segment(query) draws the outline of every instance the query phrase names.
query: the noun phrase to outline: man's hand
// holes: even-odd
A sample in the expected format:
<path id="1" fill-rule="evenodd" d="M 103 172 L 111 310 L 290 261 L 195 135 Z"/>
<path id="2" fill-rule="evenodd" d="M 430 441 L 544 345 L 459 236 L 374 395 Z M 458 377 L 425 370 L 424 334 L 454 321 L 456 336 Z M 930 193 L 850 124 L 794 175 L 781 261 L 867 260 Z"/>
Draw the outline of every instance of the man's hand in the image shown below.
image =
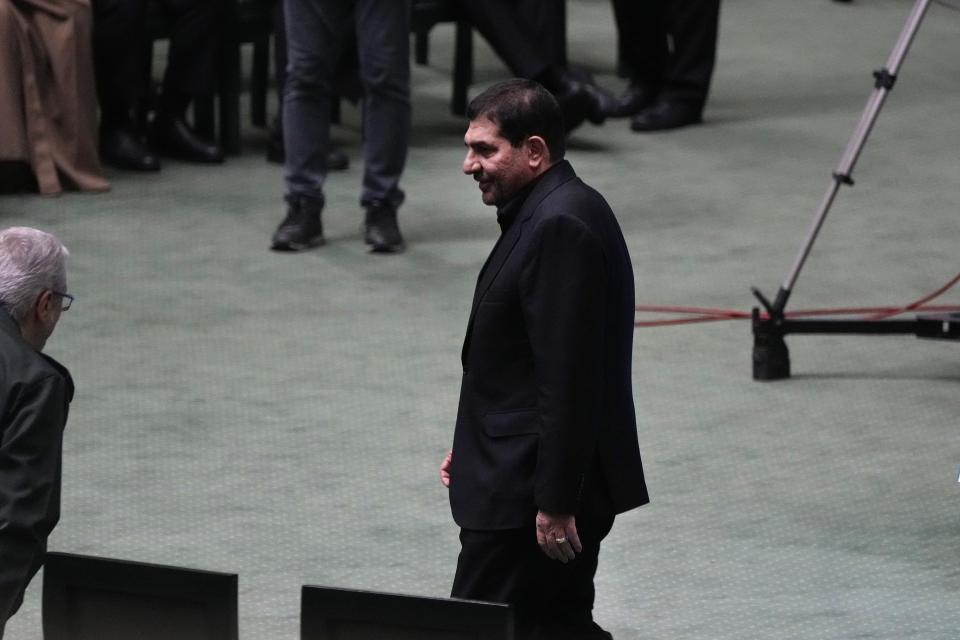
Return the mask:
<path id="1" fill-rule="evenodd" d="M 452 458 L 452 448 L 444 458 L 440 468 L 440 473 L 441 481 L 445 487 L 449 488 L 450 482 L 450 469 Z"/>
<path id="2" fill-rule="evenodd" d="M 542 511 L 538 511 L 536 518 L 536 527 L 538 543 L 545 554 L 552 559 L 566 563 L 574 558 L 576 554 L 583 550 L 578 536 L 574 516 L 553 514 Z"/>

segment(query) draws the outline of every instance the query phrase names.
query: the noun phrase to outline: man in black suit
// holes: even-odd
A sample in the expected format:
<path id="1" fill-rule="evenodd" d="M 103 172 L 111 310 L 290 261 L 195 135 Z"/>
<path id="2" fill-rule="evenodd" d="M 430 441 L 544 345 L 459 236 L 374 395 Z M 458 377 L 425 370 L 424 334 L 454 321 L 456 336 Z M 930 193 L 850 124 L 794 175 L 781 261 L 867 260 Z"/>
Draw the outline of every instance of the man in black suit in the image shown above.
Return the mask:
<path id="1" fill-rule="evenodd" d="M 43 562 L 47 538 L 59 519 L 62 435 L 73 391 L 72 378 L 64 367 L 41 352 L 64 310 L 68 309 L 73 297 L 66 293 L 65 248 L 53 235 L 32 228 L 13 227 L 0 231 L 0 639 L 6 622 L 19 609 L 26 587 Z"/>
<path id="2" fill-rule="evenodd" d="M 630 76 L 630 84 L 611 116 L 632 116 L 631 129 L 638 132 L 671 129 L 701 122 L 716 58 L 720 0 L 612 0 L 619 36 L 619 55 Z"/>
<path id="3" fill-rule="evenodd" d="M 638 445 L 631 381 L 634 292 L 632 265 L 618 223 L 603 197 L 578 178 L 564 155 L 564 126 L 557 101 L 535 81 L 516 79 L 494 85 L 469 104 L 464 172 L 477 180 L 484 204 L 496 206 L 502 233 L 479 275 L 462 355 L 464 371 L 453 447 L 441 466 L 441 479 L 448 486 L 453 516 L 460 527 L 462 548 L 451 594 L 455 597 L 514 604 L 520 638 L 610 638 L 592 619 L 593 584 L 600 544 L 612 526 L 615 515 L 648 502 Z"/>

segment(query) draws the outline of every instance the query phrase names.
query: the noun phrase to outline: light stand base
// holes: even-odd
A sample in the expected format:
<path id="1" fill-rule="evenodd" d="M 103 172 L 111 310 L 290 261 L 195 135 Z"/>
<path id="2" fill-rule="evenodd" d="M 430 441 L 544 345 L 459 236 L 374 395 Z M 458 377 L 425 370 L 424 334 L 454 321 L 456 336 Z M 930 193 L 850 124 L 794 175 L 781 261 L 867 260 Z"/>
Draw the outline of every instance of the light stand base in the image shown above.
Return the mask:
<path id="1" fill-rule="evenodd" d="M 787 334 L 829 334 L 900 335 L 911 334 L 921 338 L 934 339 L 960 340 L 960 313 L 944 313 L 920 315 L 911 320 L 842 320 L 832 319 L 802 320 L 786 319 L 780 314 L 775 312 L 762 319 L 758 308 L 754 308 L 752 316 L 754 340 L 753 353 L 753 380 L 766 381 L 789 378 L 791 374 L 789 352 L 784 339 Z"/>

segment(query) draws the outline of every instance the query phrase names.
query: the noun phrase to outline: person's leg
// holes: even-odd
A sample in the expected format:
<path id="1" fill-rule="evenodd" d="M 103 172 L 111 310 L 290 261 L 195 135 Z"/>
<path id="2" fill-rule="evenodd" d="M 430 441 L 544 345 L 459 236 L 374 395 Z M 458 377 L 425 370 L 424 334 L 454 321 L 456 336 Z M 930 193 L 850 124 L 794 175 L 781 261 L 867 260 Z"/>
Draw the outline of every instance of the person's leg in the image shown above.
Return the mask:
<path id="1" fill-rule="evenodd" d="M 694 103 L 702 107 L 706 100 L 715 63 L 718 33 L 719 11 L 720 0 L 669 0 L 664 3 L 664 14 L 666 27 L 672 37 L 674 46 L 665 71 L 663 93 L 673 100 Z"/>
<path id="2" fill-rule="evenodd" d="M 185 116 L 188 105 L 196 99 L 212 97 L 215 93 L 221 42 L 220 26 L 223 19 L 223 0 L 165 0 L 165 5 L 173 22 L 170 35 L 167 61 L 160 104 L 156 116 L 153 133 L 158 148 L 172 155 L 197 162 L 218 163 L 224 160 L 223 152 L 217 144 L 199 135 L 187 125 Z"/>
<path id="3" fill-rule="evenodd" d="M 366 229 L 365 240 L 376 252 L 394 252 L 402 249 L 403 243 L 396 221 L 396 210 L 403 203 L 404 195 L 399 186 L 407 155 L 411 122 L 409 50 L 410 30 L 410 0 L 357 0 L 355 8 L 355 20 L 361 81 L 363 86 L 363 110 L 365 141 L 365 166 L 360 205 L 366 208 Z"/>
<path id="4" fill-rule="evenodd" d="M 630 80 L 628 87 L 619 99 L 615 117 L 632 116 L 653 103 L 660 90 L 668 52 L 667 35 L 662 24 L 662 17 L 658 0 L 612 0 L 618 35 L 618 53 L 620 61 Z"/>
<path id="5" fill-rule="evenodd" d="M 536 79 L 551 69 L 554 62 L 549 52 L 539 46 L 536 29 L 520 13 L 515 0 L 457 0 L 457 4 L 473 27 L 485 38 L 497 54 L 515 76 Z"/>
<path id="6" fill-rule="evenodd" d="M 633 118 L 631 128 L 636 131 L 654 131 L 680 127 L 700 122 L 715 62 L 719 13 L 719 0 L 658 0 L 663 2 L 664 22 L 673 44 L 664 72 L 663 86 L 656 103 Z"/>
<path id="7" fill-rule="evenodd" d="M 146 0 L 94 0 L 93 56 L 96 87 L 100 109 L 100 157 L 102 161 L 119 168 L 154 172 L 160 168 L 160 162 L 154 151 L 141 142 L 135 113 L 148 85 L 148 79 L 144 77 L 146 66 L 144 40 L 148 37 L 146 31 Z"/>
<path id="8" fill-rule="evenodd" d="M 329 147 L 330 107 L 336 63 L 343 31 L 341 27 L 349 13 L 351 3 L 341 0 L 285 0 L 288 63 L 283 105 L 284 145 L 286 152 L 286 185 L 288 194 L 322 200 L 326 169 L 325 157 Z"/>
<path id="9" fill-rule="evenodd" d="M 324 203 L 323 187 L 327 172 L 326 159 L 329 147 L 330 109 L 336 61 L 342 38 L 342 25 L 352 9 L 349 0 L 284 0 L 288 60 L 283 105 L 283 133 L 285 153 L 285 178 L 288 208 L 287 215 L 273 235 L 272 249 L 283 251 L 297 251 L 320 245 L 324 242 L 320 216 Z"/>
<path id="10" fill-rule="evenodd" d="M 282 112 L 287 63 L 286 25 L 283 0 L 276 0 L 271 13 L 271 18 L 274 36 L 274 66 L 275 82 L 279 107 L 276 115 L 268 128 L 268 143 L 266 155 L 268 161 L 284 165 L 285 159 L 285 153 L 283 139 L 283 125 Z M 343 151 L 331 145 L 326 162 L 328 171 L 337 171 L 346 170 L 349 166 L 349 158 Z"/>
<path id="11" fill-rule="evenodd" d="M 595 592 L 593 583 L 601 541 L 608 533 L 613 521 L 613 516 L 599 517 L 578 517 L 578 531 L 584 549 L 574 560 L 565 564 L 547 557 L 537 544 L 534 528 L 503 531 L 482 531 L 460 530 L 461 551 L 451 593 L 452 597 L 513 604 L 518 638 L 610 638 L 608 634 L 593 623 L 592 612 Z"/>

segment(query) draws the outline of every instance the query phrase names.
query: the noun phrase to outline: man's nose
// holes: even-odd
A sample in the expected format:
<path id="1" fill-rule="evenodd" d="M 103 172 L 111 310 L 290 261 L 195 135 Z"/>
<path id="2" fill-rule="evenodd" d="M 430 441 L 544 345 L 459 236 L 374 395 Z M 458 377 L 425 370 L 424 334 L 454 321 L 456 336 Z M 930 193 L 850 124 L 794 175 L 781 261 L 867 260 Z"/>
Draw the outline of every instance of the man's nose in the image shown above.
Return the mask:
<path id="1" fill-rule="evenodd" d="M 467 152 L 463 162 L 462 169 L 463 173 L 470 175 L 474 173 L 478 168 L 478 164 L 475 155 L 472 150 Z"/>

